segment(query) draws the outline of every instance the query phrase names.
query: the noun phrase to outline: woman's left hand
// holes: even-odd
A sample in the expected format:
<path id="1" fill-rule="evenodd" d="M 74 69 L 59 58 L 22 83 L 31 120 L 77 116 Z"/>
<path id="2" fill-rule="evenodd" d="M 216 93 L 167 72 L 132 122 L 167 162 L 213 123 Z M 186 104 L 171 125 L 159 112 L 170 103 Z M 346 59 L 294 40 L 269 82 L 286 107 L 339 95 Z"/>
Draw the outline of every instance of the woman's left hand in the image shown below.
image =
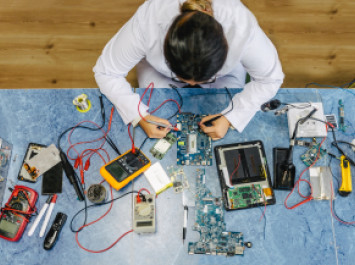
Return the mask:
<path id="1" fill-rule="evenodd" d="M 231 124 L 230 123 L 223 115 L 219 118 L 216 120 L 212 122 L 212 126 L 210 127 L 205 126 L 204 123 L 213 118 L 217 116 L 219 116 L 222 114 L 216 114 L 214 115 L 210 115 L 203 118 L 200 123 L 200 127 L 202 131 L 212 138 L 212 140 L 217 140 L 223 138 L 227 132 Z"/>

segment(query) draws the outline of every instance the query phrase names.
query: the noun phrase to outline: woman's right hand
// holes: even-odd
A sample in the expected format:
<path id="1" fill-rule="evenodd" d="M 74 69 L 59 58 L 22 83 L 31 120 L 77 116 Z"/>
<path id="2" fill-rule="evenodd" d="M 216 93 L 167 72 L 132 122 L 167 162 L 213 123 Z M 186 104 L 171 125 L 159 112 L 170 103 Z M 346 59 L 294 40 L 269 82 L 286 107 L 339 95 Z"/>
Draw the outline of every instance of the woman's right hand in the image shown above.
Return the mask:
<path id="1" fill-rule="evenodd" d="M 171 130 L 168 128 L 158 127 L 157 125 L 150 123 L 144 120 L 150 120 L 168 125 L 168 126 L 172 126 L 168 120 L 157 117 L 152 115 L 147 115 L 149 116 L 144 117 L 144 119 L 141 119 L 139 123 L 140 126 L 145 132 L 149 138 L 162 138 L 166 136 L 166 134 Z"/>

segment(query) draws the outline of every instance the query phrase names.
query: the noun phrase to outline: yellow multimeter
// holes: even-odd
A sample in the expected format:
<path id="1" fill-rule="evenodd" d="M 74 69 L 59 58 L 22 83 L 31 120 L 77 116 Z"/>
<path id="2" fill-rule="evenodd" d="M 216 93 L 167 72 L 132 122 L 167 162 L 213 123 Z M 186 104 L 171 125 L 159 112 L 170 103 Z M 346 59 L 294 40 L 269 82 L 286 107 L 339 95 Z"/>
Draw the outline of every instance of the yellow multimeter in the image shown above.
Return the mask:
<path id="1" fill-rule="evenodd" d="M 122 188 L 150 167 L 151 163 L 149 159 L 139 149 L 135 149 L 135 153 L 132 153 L 132 150 L 129 150 L 115 159 L 101 167 L 100 172 L 102 176 L 114 189 L 118 190 Z"/>

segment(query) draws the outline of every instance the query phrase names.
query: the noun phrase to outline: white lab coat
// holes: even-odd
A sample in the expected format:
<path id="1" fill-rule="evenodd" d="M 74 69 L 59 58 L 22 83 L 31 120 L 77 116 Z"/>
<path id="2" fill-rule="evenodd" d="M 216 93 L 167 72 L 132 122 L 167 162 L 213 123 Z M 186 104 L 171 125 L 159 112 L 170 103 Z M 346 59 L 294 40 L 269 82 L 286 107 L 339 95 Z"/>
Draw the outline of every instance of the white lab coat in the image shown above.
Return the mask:
<path id="1" fill-rule="evenodd" d="M 123 120 L 127 124 L 139 118 L 138 109 L 139 95 L 133 92 L 132 88 L 125 78 L 130 70 L 144 58 L 159 73 L 170 78 L 171 72 L 166 63 L 163 52 L 164 38 L 174 18 L 180 13 L 179 6 L 185 0 L 150 0 L 143 3 L 132 17 L 106 45 L 94 68 L 95 78 L 100 90 L 116 107 Z M 247 83 L 241 93 L 236 94 L 233 98 L 234 107 L 233 111 L 225 115 L 234 127 L 241 132 L 260 108 L 262 104 L 275 96 L 283 81 L 284 76 L 276 49 L 261 29 L 252 13 L 239 0 L 213 0 L 214 17 L 222 26 L 228 43 L 229 49 L 225 64 L 217 74 L 217 79 L 232 73 L 238 63 L 242 65 L 251 77 L 251 82 Z M 143 113 L 148 111 L 148 107 L 140 103 L 140 109 Z M 230 106 L 222 112 L 229 110 Z"/>

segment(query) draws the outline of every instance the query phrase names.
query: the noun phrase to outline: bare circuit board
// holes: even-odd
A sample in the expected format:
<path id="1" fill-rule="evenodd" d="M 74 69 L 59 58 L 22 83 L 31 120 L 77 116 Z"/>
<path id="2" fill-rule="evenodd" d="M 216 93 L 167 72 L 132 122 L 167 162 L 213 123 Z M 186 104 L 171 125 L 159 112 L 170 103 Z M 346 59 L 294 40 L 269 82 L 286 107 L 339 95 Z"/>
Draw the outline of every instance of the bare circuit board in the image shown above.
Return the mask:
<path id="1" fill-rule="evenodd" d="M 243 255 L 245 247 L 244 248 L 243 234 L 240 232 L 231 232 L 225 231 L 226 227 L 226 223 L 224 221 L 224 216 L 222 200 L 220 197 L 214 197 L 206 186 L 205 183 L 205 174 L 204 169 L 199 169 L 196 180 L 195 215 L 195 223 L 193 230 L 200 233 L 200 238 L 198 242 L 189 242 L 188 251 L 189 254 L 200 254 L 223 255 L 228 256 Z M 251 246 L 250 241 L 245 245 Z"/>
<path id="2" fill-rule="evenodd" d="M 177 165 L 194 165 L 201 166 L 212 165 L 212 159 L 211 138 L 202 132 L 199 127 L 199 123 L 203 117 L 203 115 L 194 114 L 190 113 L 184 113 L 177 115 L 177 127 L 180 131 L 177 132 Z"/>

